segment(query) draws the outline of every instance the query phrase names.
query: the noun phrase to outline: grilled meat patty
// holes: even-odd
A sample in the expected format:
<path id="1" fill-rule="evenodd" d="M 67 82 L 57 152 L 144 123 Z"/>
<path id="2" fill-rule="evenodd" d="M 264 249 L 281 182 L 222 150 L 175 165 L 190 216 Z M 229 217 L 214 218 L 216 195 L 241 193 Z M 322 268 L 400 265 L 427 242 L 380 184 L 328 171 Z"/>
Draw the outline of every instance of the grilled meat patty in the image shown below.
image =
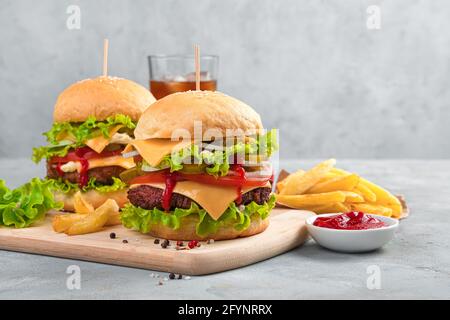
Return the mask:
<path id="1" fill-rule="evenodd" d="M 125 170 L 124 168 L 117 166 L 110 166 L 106 167 L 101 167 L 95 168 L 88 170 L 88 178 L 95 178 L 97 183 L 105 185 L 112 185 L 113 181 L 112 177 L 118 177 L 121 172 Z M 71 172 L 65 173 L 61 176 L 59 175 L 55 164 L 47 163 L 47 177 L 52 179 L 56 179 L 60 178 L 65 181 L 68 181 L 72 183 L 79 183 L 79 173 L 75 171 L 76 172 Z"/>
<path id="2" fill-rule="evenodd" d="M 128 199 L 133 205 L 148 210 L 155 208 L 163 210 L 161 205 L 163 190 L 161 189 L 146 185 L 140 185 L 140 186 L 133 188 L 128 191 Z M 266 187 L 260 187 L 262 188 L 257 188 L 242 195 L 242 204 L 246 205 L 254 201 L 258 204 L 262 204 L 268 201 L 270 197 L 271 189 Z M 178 208 L 189 209 L 193 200 L 183 195 L 173 192 L 171 200 L 171 210 Z"/>

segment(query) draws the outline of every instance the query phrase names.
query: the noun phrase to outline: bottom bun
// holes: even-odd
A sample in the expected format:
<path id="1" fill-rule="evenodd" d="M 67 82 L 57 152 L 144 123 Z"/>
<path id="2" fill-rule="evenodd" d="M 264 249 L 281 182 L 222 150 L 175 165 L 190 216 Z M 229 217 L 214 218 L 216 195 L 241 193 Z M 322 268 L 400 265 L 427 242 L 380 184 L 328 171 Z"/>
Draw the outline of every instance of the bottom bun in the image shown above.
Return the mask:
<path id="1" fill-rule="evenodd" d="M 263 220 L 259 217 L 252 217 L 250 226 L 246 229 L 242 231 L 238 231 L 232 226 L 220 226 L 217 231 L 204 237 L 199 236 L 196 232 L 196 225 L 198 221 L 198 218 L 194 218 L 188 217 L 184 218 L 179 228 L 174 230 L 161 224 L 153 224 L 148 234 L 156 238 L 159 238 L 173 240 L 182 240 L 186 241 L 191 240 L 204 240 L 208 239 L 219 240 L 225 240 L 251 236 L 262 232 L 269 226 L 269 217 Z"/>
<path id="2" fill-rule="evenodd" d="M 115 200 L 120 208 L 121 208 L 128 203 L 127 192 L 127 188 L 122 190 L 115 191 L 113 192 L 101 193 L 95 190 L 91 190 L 82 193 L 82 197 L 95 208 L 97 208 L 103 204 L 106 200 L 111 199 Z M 64 203 L 64 210 L 74 212 L 74 199 L 73 197 L 74 193 L 65 193 L 56 191 L 54 192 L 55 200 Z"/>

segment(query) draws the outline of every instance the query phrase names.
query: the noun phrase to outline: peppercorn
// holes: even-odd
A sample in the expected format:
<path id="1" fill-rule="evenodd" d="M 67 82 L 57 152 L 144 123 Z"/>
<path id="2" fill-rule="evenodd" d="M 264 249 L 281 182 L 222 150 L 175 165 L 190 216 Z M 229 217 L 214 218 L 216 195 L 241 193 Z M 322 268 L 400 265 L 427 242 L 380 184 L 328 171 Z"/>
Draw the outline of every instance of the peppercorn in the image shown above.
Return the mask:
<path id="1" fill-rule="evenodd" d="M 125 244 L 128 243 L 128 240 L 124 239 L 122 242 Z"/>
<path id="2" fill-rule="evenodd" d="M 191 240 L 190 242 L 189 240 L 188 247 L 191 249 L 195 248 L 198 244 L 198 241 L 194 240 Z"/>
<path id="3" fill-rule="evenodd" d="M 174 273 L 170 273 L 169 276 L 169 277 L 171 280 L 175 279 L 175 274 Z"/>
<path id="4" fill-rule="evenodd" d="M 159 239 L 155 239 L 154 242 L 154 244 L 159 244 L 160 242 L 160 240 Z"/>
<path id="5" fill-rule="evenodd" d="M 116 234 L 113 232 L 110 233 L 110 238 L 113 239 L 117 238 L 116 237 Z"/>
<path id="6" fill-rule="evenodd" d="M 178 277 L 178 279 L 182 279 L 183 278 L 182 274 L 179 274 Z"/>

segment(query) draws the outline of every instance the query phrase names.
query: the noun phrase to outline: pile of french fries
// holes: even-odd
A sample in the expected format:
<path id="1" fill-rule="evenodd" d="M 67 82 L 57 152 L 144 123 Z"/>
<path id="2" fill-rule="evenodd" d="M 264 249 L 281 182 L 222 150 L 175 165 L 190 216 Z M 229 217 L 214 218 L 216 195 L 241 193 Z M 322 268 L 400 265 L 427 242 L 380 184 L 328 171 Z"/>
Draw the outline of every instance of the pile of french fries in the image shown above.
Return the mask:
<path id="1" fill-rule="evenodd" d="M 317 165 L 308 171 L 300 170 L 287 176 L 287 177 L 277 183 L 277 191 L 276 195 L 277 203 L 281 205 L 293 208 L 312 211 L 318 214 L 356 211 L 396 218 L 402 217 L 403 208 L 399 199 L 383 188 L 355 174 L 334 167 L 336 163 L 336 159 L 329 159 Z"/>
<path id="2" fill-rule="evenodd" d="M 54 231 L 60 233 L 65 233 L 68 235 L 78 235 L 96 232 L 101 230 L 106 226 L 111 226 L 121 224 L 120 218 L 119 207 L 115 200 L 109 199 L 101 206 L 94 210 L 93 206 L 84 200 L 81 193 L 77 192 L 74 196 L 74 203 L 75 213 L 71 214 L 63 214 L 55 215 L 53 219 L 52 224 Z"/>

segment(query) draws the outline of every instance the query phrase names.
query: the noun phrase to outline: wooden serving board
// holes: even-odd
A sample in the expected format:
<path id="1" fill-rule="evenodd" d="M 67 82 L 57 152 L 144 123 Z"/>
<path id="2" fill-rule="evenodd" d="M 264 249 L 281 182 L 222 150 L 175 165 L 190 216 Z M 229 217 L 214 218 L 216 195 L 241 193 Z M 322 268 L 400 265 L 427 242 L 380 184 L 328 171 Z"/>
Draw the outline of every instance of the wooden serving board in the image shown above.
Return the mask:
<path id="1" fill-rule="evenodd" d="M 224 241 L 217 241 L 211 244 L 201 242 L 202 246 L 191 250 L 175 250 L 175 242 L 171 242 L 171 246 L 165 249 L 154 243 L 154 238 L 125 228 L 121 225 L 107 228 L 100 232 L 84 235 L 72 236 L 56 233 L 52 230 L 50 217 L 40 224 L 33 227 L 22 229 L 0 228 L 0 249 L 38 254 L 97 262 L 168 272 L 180 273 L 186 275 L 199 275 L 213 273 L 241 267 L 270 258 L 290 250 L 302 244 L 307 238 L 305 219 L 315 213 L 307 211 L 279 208 L 275 208 L 271 214 L 270 226 L 263 233 L 250 237 Z M 110 239 L 110 232 L 116 232 L 117 239 Z M 128 240 L 126 244 L 121 241 Z"/>

